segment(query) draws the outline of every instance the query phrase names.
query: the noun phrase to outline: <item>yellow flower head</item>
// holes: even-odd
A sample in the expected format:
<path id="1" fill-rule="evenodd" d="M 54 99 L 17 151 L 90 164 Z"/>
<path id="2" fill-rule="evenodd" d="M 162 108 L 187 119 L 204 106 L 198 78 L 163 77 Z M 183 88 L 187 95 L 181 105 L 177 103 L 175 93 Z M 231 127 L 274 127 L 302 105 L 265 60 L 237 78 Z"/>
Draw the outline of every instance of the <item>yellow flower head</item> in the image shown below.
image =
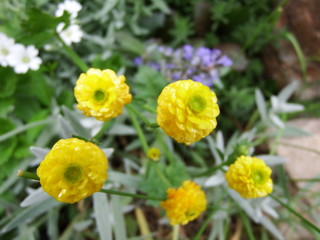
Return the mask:
<path id="1" fill-rule="evenodd" d="M 122 109 L 124 105 L 130 103 L 132 97 L 129 91 L 129 86 L 125 82 L 126 78 L 122 75 L 118 77 L 115 72 L 109 69 L 102 70 L 91 68 L 86 73 L 82 73 L 77 81 L 75 86 L 74 93 L 76 99 L 78 103 L 77 108 L 82 111 L 86 116 L 91 117 L 92 116 L 101 121 L 108 121 L 109 119 L 117 117 L 118 115 L 122 113 Z"/>
<path id="2" fill-rule="evenodd" d="M 68 139 L 62 139 L 57 142 L 49 152 L 41 163 L 37 170 L 37 174 L 40 178 L 40 183 L 44 191 L 59 201 L 69 203 L 73 203 L 87 197 L 100 190 L 107 177 L 107 170 L 108 166 L 107 159 L 103 151 L 99 147 L 92 143 L 81 140 L 77 138 L 72 138 Z"/>
<path id="3" fill-rule="evenodd" d="M 159 149 L 154 147 L 152 148 L 150 148 L 147 153 L 147 157 L 155 161 L 158 161 L 161 155 L 161 153 Z"/>
<path id="4" fill-rule="evenodd" d="M 166 216 L 169 218 L 171 225 L 181 224 L 182 225 L 186 224 L 191 221 L 197 218 L 206 208 L 207 202 L 205 194 L 201 189 L 199 185 L 189 180 L 184 181 L 182 186 L 177 189 L 171 188 L 167 189 L 167 200 L 161 202 L 161 206 L 166 210 Z"/>
<path id="5" fill-rule="evenodd" d="M 215 93 L 209 90 L 210 88 L 198 82 L 195 82 L 191 80 L 181 80 L 170 84 L 164 88 L 158 98 L 157 115 L 157 123 L 166 133 L 180 143 L 184 143 L 188 145 L 191 143 L 195 142 L 208 135 L 212 130 L 216 128 L 217 123 L 216 118 L 220 113 Z"/>
<path id="6" fill-rule="evenodd" d="M 264 162 L 264 161 L 258 158 L 247 156 L 241 156 L 236 159 L 235 163 L 231 164 L 225 176 L 229 186 L 231 188 L 238 192 L 242 197 L 247 198 L 251 198 L 264 197 L 271 193 L 273 189 L 273 183 L 270 177 L 272 171 Z"/>

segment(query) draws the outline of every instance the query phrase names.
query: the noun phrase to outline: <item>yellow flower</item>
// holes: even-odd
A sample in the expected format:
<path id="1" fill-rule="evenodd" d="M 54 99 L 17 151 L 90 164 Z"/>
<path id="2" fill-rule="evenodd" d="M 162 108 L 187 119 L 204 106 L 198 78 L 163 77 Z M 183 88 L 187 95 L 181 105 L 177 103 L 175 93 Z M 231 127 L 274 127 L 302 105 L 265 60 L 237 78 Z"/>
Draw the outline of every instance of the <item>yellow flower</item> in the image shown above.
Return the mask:
<path id="1" fill-rule="evenodd" d="M 92 116 L 101 121 L 108 121 L 109 119 L 117 117 L 118 115 L 122 113 L 122 109 L 124 105 L 130 103 L 132 97 L 129 91 L 129 86 L 125 82 L 126 78 L 122 75 L 118 77 L 115 72 L 109 69 L 102 70 L 91 68 L 86 73 L 82 73 L 77 81 L 75 86 L 74 93 L 76 99 L 78 103 L 77 108 L 82 111 L 86 116 L 90 117 Z"/>
<path id="2" fill-rule="evenodd" d="M 191 143 L 195 142 L 206 136 L 214 129 L 215 129 L 217 124 L 216 119 L 220 112 L 215 93 L 209 90 L 210 88 L 198 82 L 195 82 L 191 80 L 181 80 L 170 84 L 164 88 L 158 98 L 157 115 L 157 123 L 166 133 L 180 143 L 184 143 L 188 145 Z"/>
<path id="3" fill-rule="evenodd" d="M 177 189 L 171 188 L 167 189 L 167 200 L 161 202 L 161 206 L 166 210 L 166 214 L 170 221 L 171 225 L 181 224 L 183 225 L 197 218 L 206 208 L 207 202 L 205 194 L 201 189 L 199 185 L 189 180 L 184 181 L 182 186 Z"/>
<path id="4" fill-rule="evenodd" d="M 247 198 L 251 198 L 264 197 L 271 193 L 273 189 L 273 183 L 270 177 L 272 171 L 264 162 L 264 161 L 258 158 L 247 156 L 241 156 L 236 159 L 235 163 L 231 164 L 225 176 L 229 186 L 231 188 L 238 192 L 242 197 Z"/>
<path id="5" fill-rule="evenodd" d="M 147 157 L 155 161 L 158 161 L 161 155 L 161 153 L 159 149 L 154 147 L 152 148 L 150 148 L 147 153 Z"/>
<path id="6" fill-rule="evenodd" d="M 40 183 L 44 191 L 59 201 L 69 203 L 73 203 L 87 197 L 100 190 L 107 177 L 108 161 L 103 151 L 99 147 L 92 143 L 75 138 L 71 138 L 69 139 L 62 139 L 57 142 L 49 152 L 41 163 L 37 170 L 37 174 L 40 178 Z"/>

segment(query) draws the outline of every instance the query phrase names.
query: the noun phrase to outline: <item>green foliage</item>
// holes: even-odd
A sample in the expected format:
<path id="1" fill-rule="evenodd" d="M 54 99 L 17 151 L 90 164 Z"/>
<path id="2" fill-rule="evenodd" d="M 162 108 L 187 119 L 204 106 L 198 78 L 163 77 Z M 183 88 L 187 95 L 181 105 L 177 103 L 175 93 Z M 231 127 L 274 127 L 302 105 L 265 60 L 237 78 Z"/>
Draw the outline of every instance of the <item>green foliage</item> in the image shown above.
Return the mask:
<path id="1" fill-rule="evenodd" d="M 190 178 L 187 172 L 184 164 L 181 161 L 177 160 L 167 165 L 161 162 L 156 163 L 158 170 L 162 172 L 166 178 L 167 178 L 174 188 L 181 186 L 182 182 Z M 148 169 L 149 167 L 145 180 L 141 182 L 140 189 L 149 194 L 147 195 L 154 196 L 165 197 L 168 187 L 160 177 L 152 166 L 149 166 L 154 163 L 149 163 Z M 152 200 L 148 200 L 149 205 L 158 206 L 160 202 Z"/>
<path id="2" fill-rule="evenodd" d="M 22 26 L 23 34 L 19 40 L 25 44 L 32 44 L 38 47 L 40 47 L 51 40 L 56 31 L 56 28 L 59 23 L 64 23 L 66 28 L 69 25 L 70 13 L 64 12 L 63 16 L 59 17 L 55 17 L 51 15 L 44 12 L 37 8 L 30 8 L 27 14 L 27 19 L 22 22 Z"/>
<path id="3" fill-rule="evenodd" d="M 147 104 L 155 109 L 155 108 L 157 104 L 157 98 L 163 88 L 167 83 L 163 76 L 156 71 L 155 69 L 145 66 L 141 66 L 138 70 L 138 71 L 134 77 L 134 90 L 140 98 L 144 99 L 147 103 Z"/>
<path id="4" fill-rule="evenodd" d="M 172 45 L 174 47 L 176 47 L 182 44 L 187 42 L 189 36 L 190 36 L 194 33 L 193 26 L 194 28 L 193 22 L 189 19 L 191 18 L 184 17 L 177 15 L 174 18 L 174 28 L 172 28 L 169 32 L 172 38 L 173 38 Z"/>

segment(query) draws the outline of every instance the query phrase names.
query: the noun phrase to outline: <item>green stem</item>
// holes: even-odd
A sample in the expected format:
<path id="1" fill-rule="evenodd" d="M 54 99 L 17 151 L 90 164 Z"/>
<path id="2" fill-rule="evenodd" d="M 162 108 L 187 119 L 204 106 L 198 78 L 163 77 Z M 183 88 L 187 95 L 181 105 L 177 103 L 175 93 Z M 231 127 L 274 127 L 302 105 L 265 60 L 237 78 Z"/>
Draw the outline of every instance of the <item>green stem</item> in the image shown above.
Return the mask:
<path id="1" fill-rule="evenodd" d="M 170 188 L 171 186 L 172 188 L 172 185 L 168 179 L 166 177 L 160 170 L 158 167 L 156 162 L 152 161 L 151 164 L 156 173 L 165 185 Z"/>
<path id="2" fill-rule="evenodd" d="M 173 230 L 173 235 L 172 240 L 178 240 L 179 238 L 179 233 L 180 225 L 178 224 L 176 225 L 174 225 Z"/>
<path id="3" fill-rule="evenodd" d="M 109 121 L 103 123 L 102 127 L 101 128 L 98 132 L 99 133 L 94 134 L 96 135 L 92 137 L 92 139 L 96 139 L 96 140 L 100 139 L 109 127 L 110 127 L 112 123 L 111 121 L 113 120 L 109 120 Z"/>
<path id="4" fill-rule="evenodd" d="M 201 236 L 204 231 L 209 223 L 212 219 L 212 217 L 214 214 L 216 210 L 216 208 L 213 208 L 208 215 L 208 216 L 205 221 L 202 225 L 201 227 L 193 239 L 194 240 L 198 240 Z"/>
<path id="5" fill-rule="evenodd" d="M 150 125 L 150 124 L 149 120 L 145 117 L 135 108 L 130 106 L 129 108 L 130 108 L 133 113 L 143 121 L 146 125 Z"/>
<path id="6" fill-rule="evenodd" d="M 290 179 L 291 181 L 296 182 L 320 182 L 320 178 L 309 178 L 311 179 L 305 178 L 297 178 L 295 179 Z"/>
<path id="7" fill-rule="evenodd" d="M 222 167 L 227 165 L 230 163 L 227 161 L 225 161 L 216 166 L 204 172 L 199 174 L 193 175 L 193 177 L 199 177 L 206 176 L 210 174 L 214 173 L 218 170 L 222 169 Z"/>
<path id="8" fill-rule="evenodd" d="M 239 209 L 239 213 L 245 228 L 248 235 L 248 238 L 251 240 L 255 240 L 255 239 L 252 229 L 250 222 L 247 216 L 242 210 L 243 209 Z"/>
<path id="9" fill-rule="evenodd" d="M 50 123 L 52 122 L 52 118 L 50 118 L 48 119 L 39 121 L 30 123 L 17 128 L 13 130 L 2 135 L 0 135 L 0 142 L 1 142 L 18 134 L 27 130 L 41 125 L 45 125 Z"/>
<path id="10" fill-rule="evenodd" d="M 21 170 L 19 170 L 17 176 L 22 177 L 28 179 L 39 181 L 40 179 L 38 175 L 34 173 L 29 172 Z"/>
<path id="11" fill-rule="evenodd" d="M 307 151 L 312 152 L 316 154 L 320 155 L 320 151 L 319 151 L 315 149 L 310 148 L 298 145 L 290 143 L 282 142 L 278 143 L 281 145 L 289 146 L 290 147 L 297 148 Z"/>
<path id="12" fill-rule="evenodd" d="M 274 155 L 276 151 L 282 137 L 284 129 L 282 128 L 280 129 L 279 129 L 277 133 L 276 138 L 273 144 L 269 155 Z"/>
<path id="13" fill-rule="evenodd" d="M 162 201 L 166 200 L 165 198 L 161 198 L 152 196 L 143 195 L 117 191 L 113 190 L 101 189 L 100 192 L 122 196 L 125 196 L 134 198 L 147 199 L 151 200 Z M 22 177 L 28 179 L 40 181 L 39 175 L 38 177 L 37 174 L 25 171 L 19 170 L 17 176 Z"/>
<path id="14" fill-rule="evenodd" d="M 272 194 L 268 195 L 274 200 L 284 207 L 289 211 L 296 216 L 303 222 L 310 227 L 319 233 L 320 233 L 320 228 L 316 226 L 316 225 L 309 221 L 296 211 L 293 208 L 287 204 L 283 202 L 278 198 Z"/>
<path id="15" fill-rule="evenodd" d="M 130 105 L 126 105 L 126 108 L 131 119 L 134 127 L 135 127 L 137 133 L 140 141 L 141 142 L 144 153 L 147 155 L 147 153 L 149 149 L 148 144 L 145 137 L 143 132 L 136 117 L 134 113 L 133 107 Z"/>
<path id="16" fill-rule="evenodd" d="M 84 72 L 86 72 L 89 68 L 86 64 L 78 55 L 71 47 L 66 44 L 60 36 L 59 33 L 55 32 L 57 33 L 55 34 L 57 38 L 61 43 L 65 51 L 73 62 Z"/>
<path id="17" fill-rule="evenodd" d="M 99 191 L 104 193 L 116 195 L 129 197 L 136 198 L 152 200 L 158 201 L 162 201 L 166 200 L 165 198 L 161 198 L 157 197 L 144 195 L 136 194 L 135 194 L 124 192 L 112 190 L 102 189 Z"/>

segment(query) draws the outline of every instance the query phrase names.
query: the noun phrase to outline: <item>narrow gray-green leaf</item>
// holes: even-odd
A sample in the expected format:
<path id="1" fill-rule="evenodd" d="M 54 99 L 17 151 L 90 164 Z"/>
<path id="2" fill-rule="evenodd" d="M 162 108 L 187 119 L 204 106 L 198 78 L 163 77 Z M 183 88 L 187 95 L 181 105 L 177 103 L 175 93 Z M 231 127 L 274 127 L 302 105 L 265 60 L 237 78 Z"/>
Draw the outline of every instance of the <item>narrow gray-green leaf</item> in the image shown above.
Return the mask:
<path id="1" fill-rule="evenodd" d="M 9 231 L 21 225 L 22 225 L 26 224 L 28 220 L 36 218 L 40 215 L 61 204 L 61 203 L 51 198 L 46 201 L 40 203 L 24 209 L 20 212 L 7 224 L 2 228 L 1 233 L 4 233 Z"/>
<path id="2" fill-rule="evenodd" d="M 111 198 L 113 215 L 115 224 L 114 223 L 115 236 L 116 240 L 122 240 L 127 239 L 126 227 L 125 224 L 123 212 L 121 202 L 121 197 L 113 195 Z"/>
<path id="3" fill-rule="evenodd" d="M 258 110 L 262 119 L 262 120 L 266 120 L 267 116 L 267 110 L 266 103 L 264 97 L 262 93 L 259 89 L 256 89 L 255 92 L 256 103 L 258 108 Z"/>
<path id="4" fill-rule="evenodd" d="M 113 240 L 112 236 L 111 219 L 110 221 L 111 216 L 111 212 L 109 206 L 108 200 L 106 194 L 102 193 L 94 193 L 93 196 L 94 213 L 99 234 L 101 240 Z"/>

